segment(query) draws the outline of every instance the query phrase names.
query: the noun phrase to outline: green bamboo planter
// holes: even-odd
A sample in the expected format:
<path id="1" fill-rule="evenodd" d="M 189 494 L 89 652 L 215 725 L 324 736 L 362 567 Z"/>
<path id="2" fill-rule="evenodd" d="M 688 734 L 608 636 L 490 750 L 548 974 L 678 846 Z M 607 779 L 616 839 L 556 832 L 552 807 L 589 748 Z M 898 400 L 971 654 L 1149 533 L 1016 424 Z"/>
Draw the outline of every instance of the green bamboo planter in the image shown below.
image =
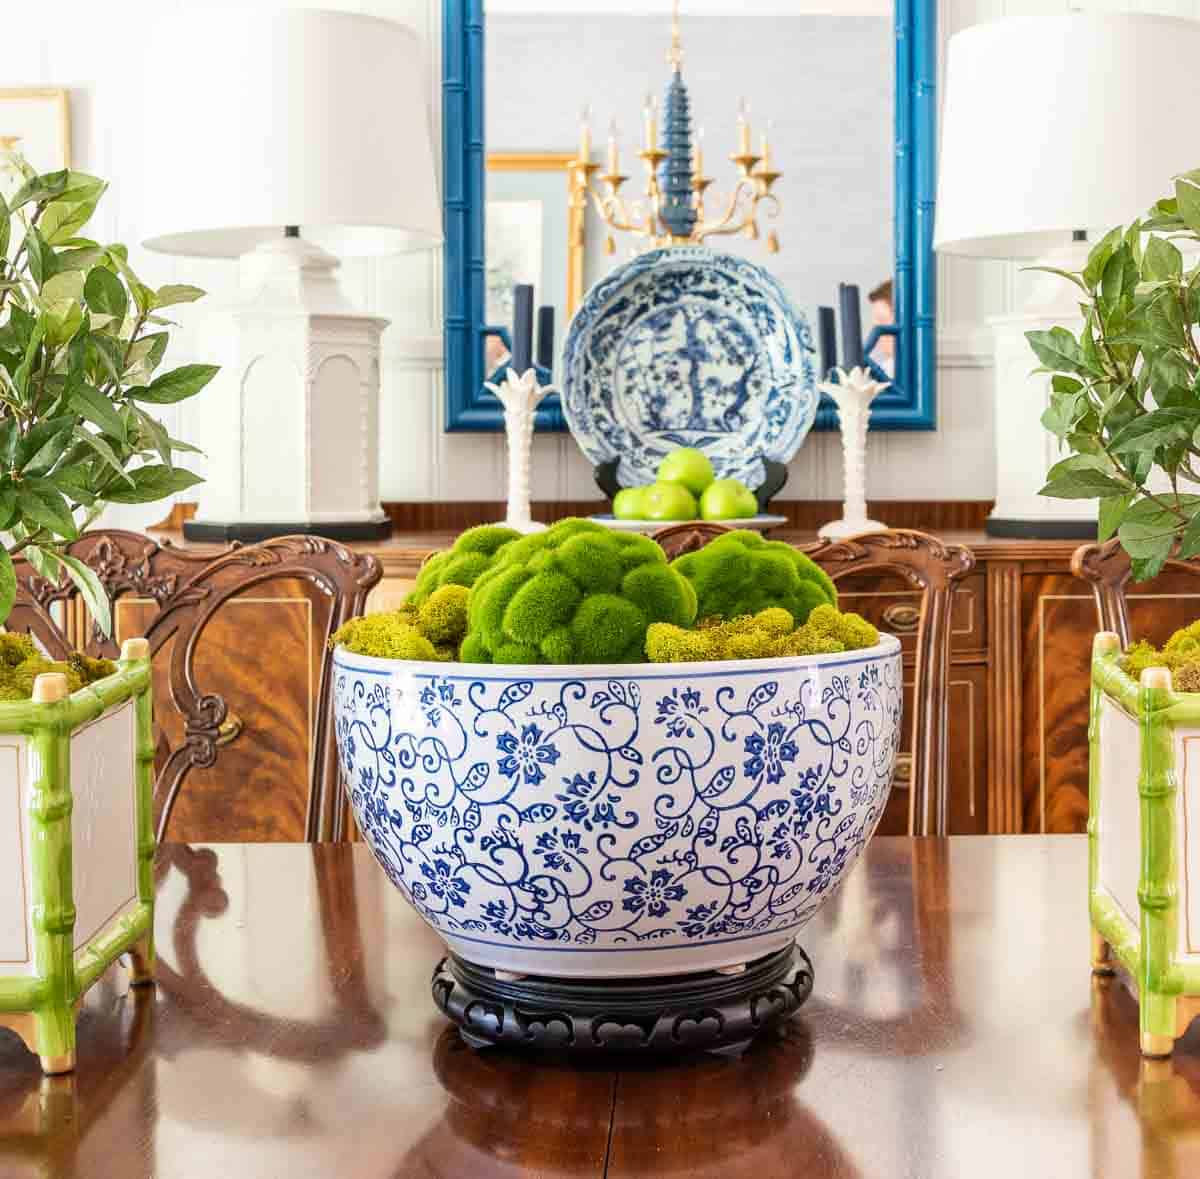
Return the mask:
<path id="1" fill-rule="evenodd" d="M 17 1032 L 48 1074 L 72 1071 L 75 1061 L 75 1016 L 81 997 L 119 955 L 130 953 L 134 983 L 151 981 L 153 968 L 153 859 L 155 850 L 152 819 L 153 746 L 150 661 L 146 639 L 126 640 L 117 673 L 68 696 L 65 675 L 40 675 L 31 701 L 0 703 L 0 1024 Z"/>
<path id="2" fill-rule="evenodd" d="M 1141 1054 L 1153 1057 L 1168 1056 L 1200 1008 L 1200 693 L 1175 693 L 1167 668 L 1149 668 L 1136 683 L 1119 667 L 1120 643 L 1117 635 L 1107 631 L 1094 637 L 1090 711 L 1089 889 L 1094 972 L 1111 972 L 1119 965 L 1129 974 L 1139 998 Z"/>

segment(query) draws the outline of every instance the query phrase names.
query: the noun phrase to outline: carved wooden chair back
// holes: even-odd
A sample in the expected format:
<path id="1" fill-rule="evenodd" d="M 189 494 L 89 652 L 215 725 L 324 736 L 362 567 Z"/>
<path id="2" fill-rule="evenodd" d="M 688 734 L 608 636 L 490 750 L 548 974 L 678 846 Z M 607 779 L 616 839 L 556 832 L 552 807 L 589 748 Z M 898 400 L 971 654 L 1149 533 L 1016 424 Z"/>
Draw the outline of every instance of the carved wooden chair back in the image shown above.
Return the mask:
<path id="1" fill-rule="evenodd" d="M 1072 574 L 1089 584 L 1097 609 L 1100 630 L 1117 632 L 1124 646 L 1131 641 L 1128 603 L 1126 590 L 1132 571 L 1130 560 L 1115 537 L 1107 542 L 1082 545 L 1071 555 Z M 1169 570 L 1200 574 L 1200 563 L 1189 561 L 1170 561 L 1167 566 Z"/>
<path id="2" fill-rule="evenodd" d="M 130 533 L 87 533 L 70 550 L 95 569 L 113 598 L 117 640 L 144 632 L 154 655 L 155 715 L 158 738 L 155 791 L 157 836 L 176 840 L 341 840 L 351 838 L 352 822 L 340 785 L 333 731 L 330 633 L 359 612 L 382 573 L 378 560 L 317 537 L 285 537 L 198 557 Z M 70 586 L 49 587 L 26 566 L 18 568 L 18 602 L 9 625 L 33 633 L 54 656 L 76 647 L 108 655 L 114 648 L 90 625 L 73 624 L 79 607 Z"/>
<path id="3" fill-rule="evenodd" d="M 962 546 L 948 545 L 928 534 L 911 530 L 890 530 L 841 541 L 827 541 L 804 547 L 804 551 L 836 581 L 863 573 L 890 573 L 923 593 L 913 658 L 912 737 L 908 830 L 915 835 L 948 833 L 949 787 L 947 719 L 952 606 L 955 585 L 974 569 L 974 555 Z M 654 534 L 670 558 L 698 549 L 729 528 L 708 522 L 674 526 Z"/>

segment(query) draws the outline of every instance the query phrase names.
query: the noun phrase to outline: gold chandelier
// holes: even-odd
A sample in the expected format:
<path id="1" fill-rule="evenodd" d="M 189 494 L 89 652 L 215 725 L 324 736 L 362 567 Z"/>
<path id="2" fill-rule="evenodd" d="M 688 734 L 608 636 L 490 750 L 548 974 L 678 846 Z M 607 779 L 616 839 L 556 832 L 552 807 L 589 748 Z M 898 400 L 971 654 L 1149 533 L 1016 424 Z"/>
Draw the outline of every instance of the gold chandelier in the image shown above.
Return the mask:
<path id="1" fill-rule="evenodd" d="M 780 206 L 772 187 L 782 174 L 773 169 L 768 132 L 761 136 L 759 153 L 754 153 L 748 111 L 744 101 L 738 105 L 738 150 L 729 157 L 739 172 L 727 198 L 716 201 L 717 211 L 709 218 L 705 203 L 713 178 L 704 174 L 703 129 L 693 150 L 691 131 L 690 98 L 682 77 L 682 51 L 678 0 L 673 0 L 671 43 L 666 58 L 672 72 L 665 93 L 664 146 L 659 146 L 657 105 L 650 97 L 643 108 L 644 134 L 642 149 L 637 153 L 647 170 L 643 199 L 627 201 L 620 191 L 630 177 L 621 173 L 615 124 L 610 127 L 605 165 L 593 161 L 589 109 L 583 112 L 578 157 L 568 165 L 571 171 L 571 208 L 581 220 L 590 202 L 609 229 L 605 243 L 606 253 L 615 253 L 613 231 L 628 232 L 647 240 L 655 247 L 701 243 L 709 236 L 741 234 L 756 241 L 760 236 L 758 217 L 760 203 L 768 206 L 770 218 L 777 216 Z M 767 249 L 772 253 L 779 252 L 778 234 L 772 229 L 767 235 Z"/>

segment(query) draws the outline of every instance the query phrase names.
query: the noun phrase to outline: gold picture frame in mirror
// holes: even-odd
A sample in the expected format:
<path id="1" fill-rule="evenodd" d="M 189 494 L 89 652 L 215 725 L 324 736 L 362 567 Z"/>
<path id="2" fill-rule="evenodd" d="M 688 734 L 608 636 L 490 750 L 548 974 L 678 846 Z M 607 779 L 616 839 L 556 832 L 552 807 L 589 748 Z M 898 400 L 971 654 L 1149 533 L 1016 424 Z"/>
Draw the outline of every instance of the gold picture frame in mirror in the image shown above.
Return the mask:
<path id="1" fill-rule="evenodd" d="M 488 323 L 511 323 L 510 309 L 497 302 L 497 292 L 511 291 L 512 281 L 533 282 L 540 301 L 556 306 L 556 329 L 560 336 L 583 297 L 586 230 L 586 208 L 575 196 L 576 173 L 570 167 L 574 152 L 496 152 L 487 153 L 487 310 L 485 314 Z"/>

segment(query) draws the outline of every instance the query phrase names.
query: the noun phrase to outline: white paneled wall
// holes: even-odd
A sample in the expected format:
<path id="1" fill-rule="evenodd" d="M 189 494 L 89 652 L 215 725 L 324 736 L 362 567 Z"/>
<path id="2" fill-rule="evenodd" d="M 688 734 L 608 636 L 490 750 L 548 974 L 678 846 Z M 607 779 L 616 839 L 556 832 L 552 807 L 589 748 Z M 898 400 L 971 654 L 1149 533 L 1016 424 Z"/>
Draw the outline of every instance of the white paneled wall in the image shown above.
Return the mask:
<path id="1" fill-rule="evenodd" d="M 6 43 L 21 50 L 7 55 L 0 85 L 60 85 L 72 88 L 73 165 L 111 179 L 112 190 L 94 228 L 97 235 L 130 244 L 132 264 L 152 283 L 189 280 L 212 292 L 208 301 L 178 310 L 181 324 L 169 354 L 171 364 L 227 357 L 231 338 L 227 310 L 237 295 L 234 263 L 167 258 L 134 248 L 140 237 L 139 177 L 154 166 L 153 144 L 143 143 L 139 128 L 135 29 L 150 7 L 139 0 L 115 0 L 107 6 L 59 4 L 53 23 L 26 6 L 5 14 Z M 362 308 L 392 320 L 384 338 L 381 417 L 383 498 L 388 500 L 501 499 L 504 493 L 504 449 L 502 436 L 444 434 L 441 344 L 441 261 L 438 252 L 347 265 L 343 277 Z M 939 428 L 936 433 L 873 434 L 869 446 L 869 493 L 882 498 L 991 498 L 994 485 L 991 358 L 986 319 L 1019 305 L 1024 279 L 1011 264 L 939 260 Z M 938 0 L 942 37 L 983 19 L 1071 9 L 1143 11 L 1200 18 L 1200 0 Z M 428 43 L 433 143 L 440 144 L 440 0 L 323 0 L 294 6 L 337 8 L 401 20 L 414 27 Z M 172 409 L 171 432 L 204 447 L 209 454 L 197 467 L 218 477 L 229 458 L 223 447 L 232 392 L 221 375 L 203 395 Z M 535 498 L 587 498 L 594 493 L 590 470 L 568 435 L 536 437 L 532 478 Z M 794 461 L 787 497 L 836 498 L 842 473 L 837 435 L 812 435 Z M 139 528 L 163 515 L 161 506 L 117 510 L 109 522 Z M 219 183 L 219 162 L 196 160 L 196 183 Z M 562 45 L 562 53 L 578 53 L 581 73 L 587 70 L 587 47 Z M 206 0 L 157 0 L 158 12 L 184 1 L 194 6 Z M 267 5 L 273 0 L 240 0 L 240 7 Z M 215 62 L 213 84 L 220 85 L 220 64 Z"/>

